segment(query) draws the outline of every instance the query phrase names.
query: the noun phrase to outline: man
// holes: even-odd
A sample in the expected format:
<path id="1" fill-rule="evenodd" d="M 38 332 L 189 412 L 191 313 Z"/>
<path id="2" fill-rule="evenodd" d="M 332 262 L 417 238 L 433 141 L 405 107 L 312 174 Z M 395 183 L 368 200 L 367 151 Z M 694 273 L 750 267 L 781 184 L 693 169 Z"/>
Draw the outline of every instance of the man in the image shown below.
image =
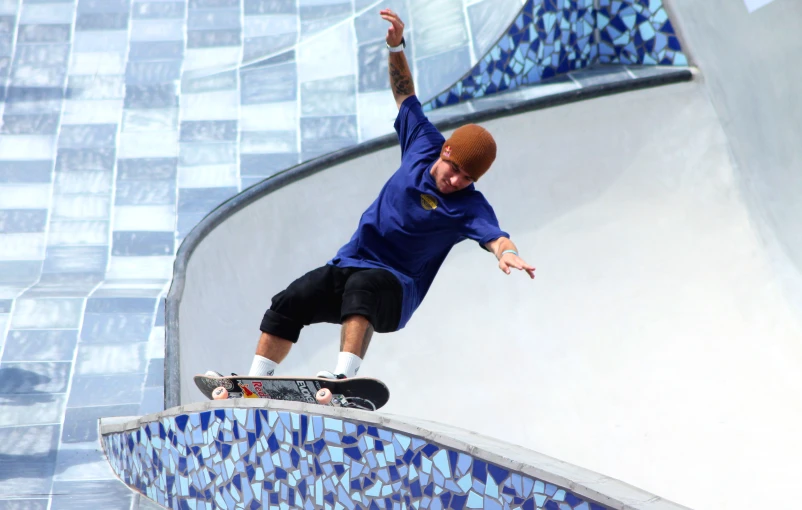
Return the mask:
<path id="1" fill-rule="evenodd" d="M 509 275 L 511 268 L 525 271 L 534 279 L 534 268 L 521 259 L 509 235 L 500 229 L 492 207 L 473 185 L 489 168 L 496 156 L 496 145 L 490 133 L 476 125 L 463 126 L 447 141 L 425 117 L 414 91 L 413 81 L 404 53 L 403 23 L 392 10 L 381 10 L 380 16 L 390 23 L 386 39 L 389 50 L 389 70 L 392 89 L 399 112 L 395 124 L 402 152 L 401 167 L 391 176 L 372 205 L 365 211 L 353 236 L 327 264 L 300 277 L 275 296 L 261 323 L 261 334 L 249 375 L 258 376 L 271 375 L 288 354 L 304 326 L 322 322 L 342 324 L 340 353 L 335 370 L 318 372 L 317 377 L 344 378 L 356 376 L 374 331 L 382 333 L 397 331 L 404 327 L 422 301 L 442 263 L 453 246 L 466 238 L 474 240 L 497 257 L 499 268 Z"/>

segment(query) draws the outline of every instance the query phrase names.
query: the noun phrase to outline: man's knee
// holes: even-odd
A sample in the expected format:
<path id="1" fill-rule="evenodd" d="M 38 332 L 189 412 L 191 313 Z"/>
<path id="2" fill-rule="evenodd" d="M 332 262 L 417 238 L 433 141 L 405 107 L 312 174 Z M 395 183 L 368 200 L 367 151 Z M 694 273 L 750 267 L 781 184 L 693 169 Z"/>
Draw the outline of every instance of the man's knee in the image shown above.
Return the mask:
<path id="1" fill-rule="evenodd" d="M 376 332 L 383 333 L 395 331 L 400 320 L 403 291 L 397 278 L 388 271 L 377 269 L 372 269 L 358 272 L 349 277 L 344 289 L 341 313 L 341 320 L 354 315 L 363 316 L 370 322 Z"/>
<path id="2" fill-rule="evenodd" d="M 323 308 L 322 300 L 325 293 L 325 279 L 324 268 L 319 268 L 308 273 L 292 282 L 287 288 L 273 296 L 270 308 L 265 312 L 260 327 L 260 331 L 292 341 L 297 342 L 302 328 L 313 321 L 315 312 Z"/>

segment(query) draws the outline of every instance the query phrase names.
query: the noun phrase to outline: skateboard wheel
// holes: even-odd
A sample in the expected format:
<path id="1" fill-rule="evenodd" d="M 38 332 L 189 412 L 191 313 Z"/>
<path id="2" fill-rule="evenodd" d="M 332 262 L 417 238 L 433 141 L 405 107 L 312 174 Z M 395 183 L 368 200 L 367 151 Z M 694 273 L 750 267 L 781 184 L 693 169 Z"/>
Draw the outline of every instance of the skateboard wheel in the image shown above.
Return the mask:
<path id="1" fill-rule="evenodd" d="M 321 388 L 316 394 L 316 400 L 321 404 L 329 404 L 331 401 L 333 396 L 330 390 L 326 388 Z"/>
<path id="2" fill-rule="evenodd" d="M 230 396 L 226 388 L 222 387 L 218 387 L 212 392 L 212 396 L 214 400 L 226 399 Z"/>

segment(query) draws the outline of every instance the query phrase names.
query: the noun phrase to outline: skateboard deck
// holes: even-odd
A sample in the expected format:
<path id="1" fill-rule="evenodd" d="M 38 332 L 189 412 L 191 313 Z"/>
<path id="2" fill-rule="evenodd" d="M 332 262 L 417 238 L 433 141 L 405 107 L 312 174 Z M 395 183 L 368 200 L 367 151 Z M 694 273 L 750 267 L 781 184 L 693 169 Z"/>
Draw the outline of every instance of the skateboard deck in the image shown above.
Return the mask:
<path id="1" fill-rule="evenodd" d="M 377 379 L 361 377 L 341 380 L 334 380 L 314 377 L 244 376 L 234 376 L 212 377 L 204 375 L 195 375 L 194 380 L 199 390 L 209 399 L 232 398 L 261 398 L 309 403 L 367 410 L 371 411 L 379 409 L 389 401 L 389 390 L 385 384 Z M 318 398 L 321 393 L 325 395 L 326 391 L 321 390 L 328 390 L 330 398 Z M 219 388 L 227 390 L 223 393 Z"/>

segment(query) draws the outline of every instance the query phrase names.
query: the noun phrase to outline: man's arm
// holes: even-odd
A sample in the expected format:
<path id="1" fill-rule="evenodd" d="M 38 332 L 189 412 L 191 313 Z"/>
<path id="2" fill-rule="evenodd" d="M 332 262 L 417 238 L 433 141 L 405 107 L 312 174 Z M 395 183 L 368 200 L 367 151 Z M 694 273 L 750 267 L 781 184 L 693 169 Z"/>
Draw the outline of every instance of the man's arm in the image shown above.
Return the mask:
<path id="1" fill-rule="evenodd" d="M 415 94 L 414 84 L 409 66 L 403 50 L 399 52 L 389 52 L 388 66 L 391 88 L 398 108 L 400 109 L 401 105 L 405 99 Z M 386 43 L 392 47 L 396 47 L 402 44 L 404 24 L 396 13 L 388 9 L 385 9 L 380 12 L 382 18 L 391 23 L 386 38 Z"/>
<path id="2" fill-rule="evenodd" d="M 515 268 L 519 270 L 525 270 L 533 280 L 535 277 L 535 268 L 524 261 L 518 254 L 517 246 L 508 238 L 501 237 L 487 243 L 485 247 L 494 254 L 499 262 L 499 268 L 507 274 L 510 274 L 510 268 Z"/>

